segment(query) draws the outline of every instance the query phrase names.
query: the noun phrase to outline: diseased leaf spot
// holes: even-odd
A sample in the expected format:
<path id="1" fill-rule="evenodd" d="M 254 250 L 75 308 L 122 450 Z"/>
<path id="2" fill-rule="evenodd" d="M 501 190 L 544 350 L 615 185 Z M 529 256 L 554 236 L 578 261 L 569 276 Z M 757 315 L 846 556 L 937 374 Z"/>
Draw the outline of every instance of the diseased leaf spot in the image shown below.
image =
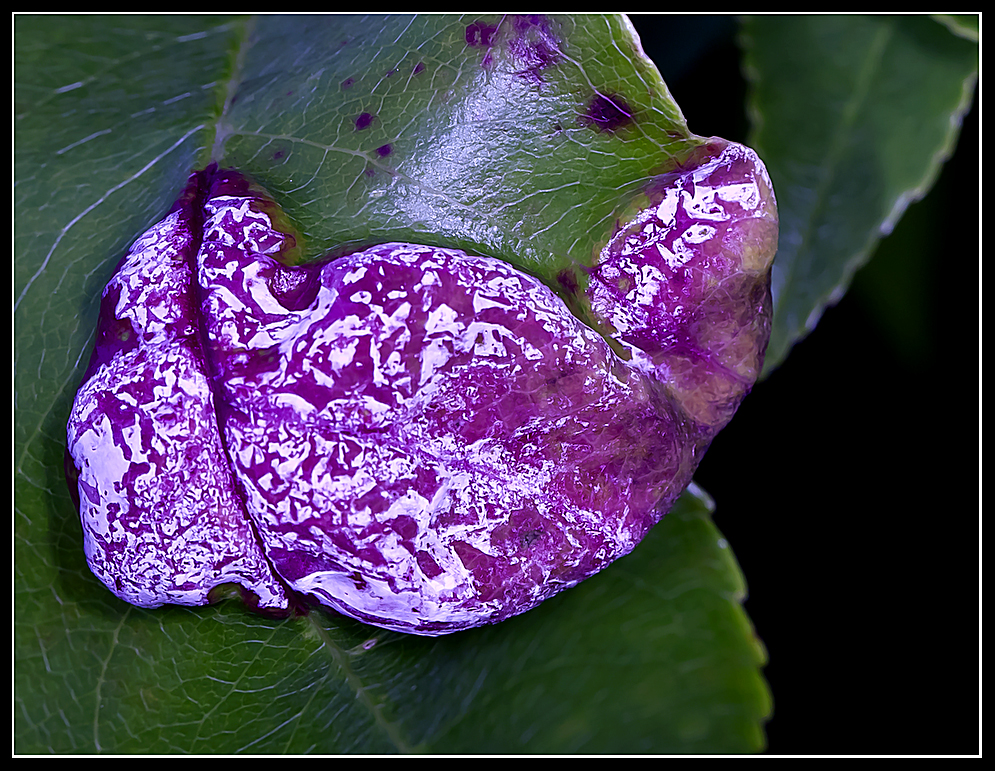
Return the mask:
<path id="1" fill-rule="evenodd" d="M 546 16 L 535 14 L 511 16 L 510 23 L 504 20 L 498 25 L 478 21 L 466 26 L 465 38 L 468 45 L 488 49 L 481 61 L 481 68 L 492 69 L 495 61 L 495 47 L 499 45 L 507 51 L 515 75 L 540 83 L 542 71 L 561 59 L 560 41 L 554 30 L 553 22 Z"/>
<path id="2" fill-rule="evenodd" d="M 355 126 L 357 130 L 365 130 L 371 126 L 375 118 L 373 114 L 366 112 L 362 112 L 355 120 Z"/>
<path id="3" fill-rule="evenodd" d="M 418 75 L 425 70 L 425 66 L 423 62 L 418 62 L 414 67 L 412 71 L 414 75 Z"/>
<path id="4" fill-rule="evenodd" d="M 557 276 L 557 281 L 562 288 L 569 294 L 575 294 L 579 290 L 579 286 L 576 275 L 573 269 L 568 269 L 560 272 Z"/>
<path id="5" fill-rule="evenodd" d="M 468 45 L 476 47 L 490 47 L 493 43 L 498 27 L 495 25 L 480 21 L 476 21 L 466 26 L 465 31 L 465 40 Z"/>
<path id="6" fill-rule="evenodd" d="M 557 62 L 561 57 L 559 40 L 553 29 L 552 21 L 544 15 L 519 15 L 512 18 L 513 33 L 508 45 L 516 64 L 519 69 L 515 74 L 540 82 L 542 71 Z"/>
<path id="7" fill-rule="evenodd" d="M 585 112 L 579 119 L 582 124 L 601 132 L 614 132 L 633 121 L 633 111 L 623 97 L 617 94 L 596 94 L 589 102 Z"/>
<path id="8" fill-rule="evenodd" d="M 299 244 L 276 201 L 238 172 L 213 168 L 195 174 L 169 215 L 137 240 L 104 292 L 94 354 L 69 416 L 67 475 L 80 509 L 88 565 L 116 596 L 141 607 L 206 604 L 239 585 L 247 605 L 266 613 L 290 613 L 308 601 L 382 628 L 425 635 L 445 634 L 521 614 L 629 552 L 669 508 L 689 481 L 703 452 L 755 380 L 770 330 L 769 269 L 776 242 L 776 211 L 768 177 L 754 154 L 738 145 L 714 141 L 700 149 L 701 164 L 676 176 L 655 205 L 617 228 L 581 287 L 579 268 L 561 271 L 556 282 L 571 306 L 537 279 L 499 260 L 410 242 L 382 244 L 302 267 L 282 262 Z"/>
<path id="9" fill-rule="evenodd" d="M 392 146 L 388 143 L 377 148 L 376 151 L 377 155 L 382 158 L 389 156 L 392 152 Z"/>
<path id="10" fill-rule="evenodd" d="M 348 90 L 355 82 L 354 78 L 349 77 L 341 82 L 340 86 L 341 90 Z"/>

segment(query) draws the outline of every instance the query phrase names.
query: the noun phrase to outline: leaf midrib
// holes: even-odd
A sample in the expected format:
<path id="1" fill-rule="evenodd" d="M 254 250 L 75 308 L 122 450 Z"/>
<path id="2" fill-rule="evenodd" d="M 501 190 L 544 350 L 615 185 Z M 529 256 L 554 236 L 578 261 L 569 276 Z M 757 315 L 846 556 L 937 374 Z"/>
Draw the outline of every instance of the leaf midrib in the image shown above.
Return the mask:
<path id="1" fill-rule="evenodd" d="M 252 16 L 244 20 L 241 26 L 229 58 L 230 74 L 222 89 L 222 103 L 215 121 L 214 141 L 212 143 L 209 162 L 220 163 L 224 155 L 224 146 L 227 139 L 232 133 L 228 125 L 227 118 L 242 79 L 247 55 L 253 44 L 253 33 L 255 29 L 256 17 Z"/>
<path id="2" fill-rule="evenodd" d="M 247 55 L 252 46 L 252 33 L 255 27 L 255 17 L 249 17 L 242 24 L 230 58 L 231 74 L 219 91 L 221 105 L 213 122 L 202 122 L 189 129 L 168 148 L 145 164 L 142 168 L 107 191 L 68 222 L 57 235 L 41 264 L 22 289 L 15 301 L 15 313 L 34 283 L 44 272 L 66 234 L 81 220 L 102 205 L 112 195 L 139 178 L 198 132 L 213 129 L 214 140 L 211 146 L 211 159 L 223 157 L 225 140 L 232 134 L 227 124 L 227 115 L 238 89 Z M 337 667 L 359 701 L 370 713 L 375 723 L 391 743 L 401 752 L 409 753 L 413 750 L 401 734 L 397 725 L 387 720 L 358 673 L 349 664 L 346 654 L 310 614 L 307 620 L 318 635 L 331 660 Z M 44 419 L 76 379 L 78 366 L 72 369 L 46 406 L 33 431 L 25 439 L 15 462 L 16 473 L 24 478 L 24 461 L 35 441 L 41 437 Z M 96 750 L 101 751 L 99 736 L 101 696 L 100 688 L 117 645 L 118 635 L 130 616 L 130 606 L 125 611 L 113 635 L 110 651 L 104 660 L 95 692 L 93 726 L 93 739 Z M 92 333 L 79 358 L 81 360 L 93 339 Z"/>
<path id="3" fill-rule="evenodd" d="M 389 721 L 384 717 L 382 709 L 370 696 L 370 689 L 363 685 L 362 678 L 349 663 L 345 651 L 332 640 L 325 628 L 318 623 L 313 613 L 307 616 L 308 622 L 323 643 L 322 647 L 329 652 L 330 657 L 344 675 L 346 681 L 355 692 L 358 699 L 371 714 L 378 728 L 382 730 L 393 745 L 402 753 L 410 754 L 412 749 L 400 734 L 397 724 Z"/>
<path id="4" fill-rule="evenodd" d="M 357 699 L 372 716 L 375 723 L 393 745 L 402 753 L 411 753 L 411 748 L 401 735 L 398 726 L 385 718 L 383 712 L 370 696 L 369 688 L 365 686 L 359 674 L 349 664 L 346 652 L 331 639 L 327 632 L 315 619 L 313 614 L 308 614 L 306 621 L 322 642 L 322 647 L 356 695 Z M 228 138 L 242 132 L 237 132 L 228 124 L 227 117 L 241 82 L 247 56 L 252 46 L 256 20 L 255 16 L 247 19 L 242 27 L 231 58 L 231 74 L 224 86 L 222 107 L 215 121 L 215 137 L 211 150 L 210 160 L 221 165 L 224 155 L 225 144 Z M 326 153 L 337 148 L 324 147 Z"/>
<path id="5" fill-rule="evenodd" d="M 815 224 L 828 205 L 829 191 L 837 176 L 848 139 L 862 107 L 866 103 L 873 77 L 880 70 L 885 48 L 893 35 L 893 27 L 883 26 L 878 29 L 868 49 L 855 86 L 840 115 L 829 151 L 824 158 L 822 166 L 826 171 L 817 187 L 815 200 L 806 219 L 794 257 L 788 264 L 788 269 L 780 288 L 780 298 L 792 294 L 787 288 L 793 284 L 799 263 L 798 255 L 807 253 L 814 238 Z M 835 289 L 828 294 L 823 294 L 803 325 L 809 329 L 812 316 L 819 316 Z M 859 254 L 851 256 L 839 286 L 846 286 L 855 267 L 855 261 Z M 775 298 L 775 314 L 779 315 L 779 298 Z"/>

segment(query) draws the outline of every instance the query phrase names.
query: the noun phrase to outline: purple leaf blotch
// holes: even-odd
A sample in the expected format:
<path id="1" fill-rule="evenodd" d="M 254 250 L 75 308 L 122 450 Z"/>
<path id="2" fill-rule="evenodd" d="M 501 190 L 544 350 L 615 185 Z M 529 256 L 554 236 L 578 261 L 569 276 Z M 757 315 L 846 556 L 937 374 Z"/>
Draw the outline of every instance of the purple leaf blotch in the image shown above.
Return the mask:
<path id="1" fill-rule="evenodd" d="M 634 548 L 681 494 L 714 434 L 725 425 L 759 374 L 770 326 L 769 275 L 777 238 L 777 215 L 771 184 L 759 159 L 747 148 L 713 138 L 702 146 L 691 163 L 649 186 L 650 205 L 616 230 L 582 284 L 569 274 L 591 325 L 583 323 L 547 285 L 500 260 L 427 245 L 389 242 L 323 263 L 288 268 L 281 256 L 296 246 L 271 198 L 237 172 L 212 167 L 195 174 L 170 214 L 137 240 L 104 291 L 95 350 L 74 404 L 68 428 L 68 474 L 78 496 L 86 555 L 92 570 L 116 596 L 142 607 L 205 604 L 221 584 L 237 584 L 257 609 L 276 613 L 310 602 L 385 629 L 435 636 L 504 620 L 587 578 Z"/>

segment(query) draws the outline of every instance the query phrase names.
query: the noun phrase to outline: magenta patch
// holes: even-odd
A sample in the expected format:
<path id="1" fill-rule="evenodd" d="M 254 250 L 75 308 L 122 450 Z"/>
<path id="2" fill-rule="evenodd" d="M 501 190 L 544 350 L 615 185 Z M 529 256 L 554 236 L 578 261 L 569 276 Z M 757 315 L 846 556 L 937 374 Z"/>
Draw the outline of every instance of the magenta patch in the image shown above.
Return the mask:
<path id="1" fill-rule="evenodd" d="M 294 241 L 273 226 L 274 203 L 235 171 L 196 173 L 170 215 L 139 238 L 104 291 L 95 351 L 72 410 L 68 431 L 68 476 L 79 505 L 89 566 L 116 596 L 138 606 L 206 604 L 223 583 L 241 586 L 251 606 L 265 612 L 287 611 L 298 597 L 386 629 L 433 636 L 500 621 L 578 583 L 633 549 L 688 484 L 701 454 L 755 381 L 770 329 L 769 269 L 776 243 L 776 207 L 764 167 L 749 149 L 713 139 L 701 152 L 698 164 L 655 183 L 652 206 L 618 229 L 590 271 L 586 299 L 604 337 L 580 321 L 544 283 L 496 259 L 410 243 L 386 243 L 322 264 L 288 268 L 277 259 Z M 569 272 L 559 282 L 579 293 L 576 276 Z"/>

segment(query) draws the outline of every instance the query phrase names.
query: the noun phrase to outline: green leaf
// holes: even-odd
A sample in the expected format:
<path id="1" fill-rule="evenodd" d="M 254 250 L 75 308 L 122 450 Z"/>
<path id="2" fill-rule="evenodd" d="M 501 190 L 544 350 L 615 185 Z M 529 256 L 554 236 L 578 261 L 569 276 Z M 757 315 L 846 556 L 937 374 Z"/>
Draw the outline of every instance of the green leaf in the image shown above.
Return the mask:
<path id="1" fill-rule="evenodd" d="M 752 84 L 751 108 L 754 116 L 754 132 L 750 142 L 767 164 L 779 202 L 780 240 L 772 278 L 775 306 L 773 332 L 765 363 L 766 373 L 782 362 L 791 346 L 814 328 L 825 307 L 840 300 L 857 268 L 869 259 L 878 240 L 889 234 L 910 203 L 926 194 L 956 143 L 961 121 L 971 102 L 978 68 L 978 46 L 926 16 L 763 16 L 746 19 L 743 29 L 746 69 Z"/>
<path id="2" fill-rule="evenodd" d="M 254 177 L 274 194 L 305 233 L 310 256 L 387 240 L 411 240 L 464 248 L 503 258 L 554 283 L 557 272 L 575 262 L 590 264 L 612 231 L 619 216 L 642 199 L 646 177 L 670 167 L 697 144 L 653 64 L 642 56 L 620 17 L 578 17 L 545 22 L 484 16 L 465 19 L 438 17 L 388 17 L 365 21 L 268 19 L 241 52 L 238 93 L 221 120 L 223 147 L 213 157 Z M 613 129 L 588 117 L 593 105 L 606 95 L 632 116 Z"/>
<path id="3" fill-rule="evenodd" d="M 948 27 L 952 33 L 976 43 L 980 40 L 980 16 L 975 14 L 936 14 L 932 17 L 940 23 Z"/>
<path id="4" fill-rule="evenodd" d="M 634 553 L 573 590 L 500 625 L 430 640 L 390 633 L 317 611 L 293 620 L 267 620 L 230 601 L 209 608 L 141 610 L 117 601 L 89 572 L 63 470 L 66 419 L 92 343 L 100 291 L 132 240 L 167 211 L 190 171 L 212 160 L 239 168 L 266 186 L 306 235 L 307 256 L 393 238 L 466 247 L 505 258 L 552 281 L 563 268 L 590 261 L 622 215 L 639 203 L 646 177 L 679 161 L 697 143 L 651 62 L 644 57 L 624 18 L 381 17 L 20 17 L 15 18 L 15 752 L 293 753 L 740 752 L 760 749 L 771 700 L 758 671 L 765 656 L 742 609 L 744 583 L 729 549 L 710 521 L 711 503 L 693 489 Z"/>
<path id="5" fill-rule="evenodd" d="M 202 609 L 138 610 L 116 600 L 99 586 L 80 587 L 78 600 L 63 596 L 60 615 L 32 618 L 32 628 L 19 630 L 17 751 L 24 752 L 258 752 L 390 753 L 400 751 L 459 753 L 740 752 L 763 743 L 758 720 L 771 706 L 755 675 L 763 654 L 738 606 L 744 587 L 730 552 L 710 522 L 705 500 L 688 494 L 639 549 L 590 581 L 545 603 L 542 608 L 498 625 L 433 640 L 387 632 L 317 612 L 291 621 L 272 621 L 250 614 L 234 603 Z"/>

